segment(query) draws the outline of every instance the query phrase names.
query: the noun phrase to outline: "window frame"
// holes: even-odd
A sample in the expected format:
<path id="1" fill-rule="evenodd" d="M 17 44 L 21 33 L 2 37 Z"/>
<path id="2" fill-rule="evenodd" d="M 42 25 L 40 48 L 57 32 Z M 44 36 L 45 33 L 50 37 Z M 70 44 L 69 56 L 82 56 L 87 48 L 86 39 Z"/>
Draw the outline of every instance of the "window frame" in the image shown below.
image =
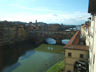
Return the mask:
<path id="1" fill-rule="evenodd" d="M 70 52 L 68 52 L 68 57 L 72 57 L 72 53 Z"/>
<path id="2" fill-rule="evenodd" d="M 80 54 L 80 58 L 84 58 L 84 54 Z"/>

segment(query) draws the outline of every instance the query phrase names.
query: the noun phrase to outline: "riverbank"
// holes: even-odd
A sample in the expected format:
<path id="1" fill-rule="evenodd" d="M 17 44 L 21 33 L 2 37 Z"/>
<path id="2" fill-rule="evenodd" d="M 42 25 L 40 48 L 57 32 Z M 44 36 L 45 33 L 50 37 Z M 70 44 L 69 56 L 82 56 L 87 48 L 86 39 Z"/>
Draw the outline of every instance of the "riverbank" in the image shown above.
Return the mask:
<path id="1" fill-rule="evenodd" d="M 65 68 L 64 61 L 65 60 L 58 62 L 50 68 L 46 71 L 48 72 L 64 72 L 64 66 Z"/>
<path id="2" fill-rule="evenodd" d="M 54 44 L 56 45 L 48 44 L 44 44 L 44 43 L 40 45 L 35 49 L 35 50 L 47 52 L 56 53 L 63 53 L 64 55 L 64 51 L 65 49 L 63 47 L 63 45 L 58 45 Z"/>

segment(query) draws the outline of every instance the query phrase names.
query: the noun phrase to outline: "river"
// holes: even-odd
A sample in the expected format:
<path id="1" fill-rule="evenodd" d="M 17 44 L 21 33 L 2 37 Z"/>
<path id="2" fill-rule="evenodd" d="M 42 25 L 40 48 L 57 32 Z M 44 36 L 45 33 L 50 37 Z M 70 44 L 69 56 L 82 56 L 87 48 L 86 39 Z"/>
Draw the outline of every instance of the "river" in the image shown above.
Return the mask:
<path id="1" fill-rule="evenodd" d="M 62 45 L 57 45 L 41 44 L 41 45 L 37 47 L 33 47 L 33 45 L 29 44 L 25 44 L 21 45 L 18 45 L 10 47 L 8 47 L 0 48 L 0 72 L 45 72 L 53 65 L 57 62 L 63 60 L 64 60 L 64 50 Z"/>
<path id="2" fill-rule="evenodd" d="M 50 39 L 49 37 L 49 41 L 47 38 L 47 42 L 50 44 L 42 44 L 38 46 L 31 45 L 33 44 L 30 42 L 18 43 L 15 45 L 0 47 L 0 72 L 45 72 L 53 65 L 58 62 L 62 60 L 64 60 L 64 45 L 56 45 L 56 41 L 54 39 Z M 67 40 L 62 40 L 62 43 L 65 44 L 69 41 Z"/>

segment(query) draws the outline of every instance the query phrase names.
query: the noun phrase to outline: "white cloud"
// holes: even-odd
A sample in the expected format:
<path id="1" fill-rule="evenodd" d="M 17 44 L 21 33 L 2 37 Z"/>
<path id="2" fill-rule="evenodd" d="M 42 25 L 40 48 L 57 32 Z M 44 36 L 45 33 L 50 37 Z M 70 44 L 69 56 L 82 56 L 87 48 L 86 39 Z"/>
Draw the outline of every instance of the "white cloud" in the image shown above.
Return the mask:
<path id="1" fill-rule="evenodd" d="M 34 8 L 21 5 L 17 4 L 9 4 L 9 6 L 10 6 L 23 9 L 26 10 L 38 11 L 42 11 L 43 13 L 43 11 L 50 12 L 60 12 L 62 11 L 53 10 L 43 7 L 34 7 Z"/>
<path id="2" fill-rule="evenodd" d="M 2 16 L 1 15 L 0 20 L 16 21 L 18 21 L 31 22 L 29 21 L 35 22 L 36 19 L 41 22 L 52 23 L 58 23 L 71 24 L 80 24 L 87 20 L 90 15 L 88 13 L 82 12 L 78 12 L 70 13 L 72 12 L 68 13 L 63 13 L 63 11 L 61 15 L 61 13 L 56 13 L 52 14 L 48 13 L 50 14 L 39 14 L 35 15 L 37 14 L 34 15 L 30 13 L 29 14 L 27 13 L 18 14 L 6 16 Z M 32 8 L 28 8 L 16 5 L 13 5 L 19 7 L 26 9 L 34 9 Z"/>

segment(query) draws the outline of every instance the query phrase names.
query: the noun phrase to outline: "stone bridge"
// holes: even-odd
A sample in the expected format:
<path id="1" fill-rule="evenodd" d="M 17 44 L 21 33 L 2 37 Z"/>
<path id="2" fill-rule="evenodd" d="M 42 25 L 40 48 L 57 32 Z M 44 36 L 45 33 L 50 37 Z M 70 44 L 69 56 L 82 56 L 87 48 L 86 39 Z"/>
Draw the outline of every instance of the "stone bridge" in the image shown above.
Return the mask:
<path id="1" fill-rule="evenodd" d="M 61 44 L 61 41 L 64 39 L 69 39 L 74 35 L 76 31 L 30 31 L 30 37 L 34 40 L 35 40 L 39 42 L 41 42 L 45 41 L 46 38 L 51 38 L 55 39 L 57 44 Z"/>

